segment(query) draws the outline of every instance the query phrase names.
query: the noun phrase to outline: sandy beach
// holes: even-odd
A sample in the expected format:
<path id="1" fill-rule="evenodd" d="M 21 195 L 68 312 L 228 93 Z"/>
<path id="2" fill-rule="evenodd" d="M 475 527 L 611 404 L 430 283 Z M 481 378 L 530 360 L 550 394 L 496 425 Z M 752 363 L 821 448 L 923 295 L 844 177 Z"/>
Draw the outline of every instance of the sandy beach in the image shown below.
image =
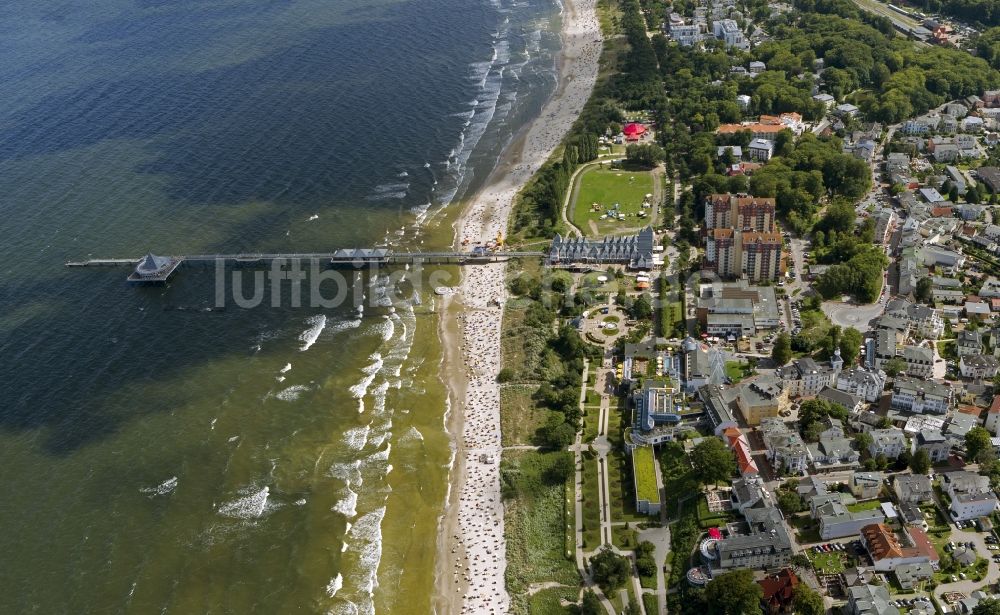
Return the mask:
<path id="1" fill-rule="evenodd" d="M 504 263 L 464 268 L 459 294 L 442 301 L 441 335 L 445 354 L 444 360 L 451 410 L 448 420 L 455 458 L 450 475 L 450 492 L 439 527 L 435 606 L 435 613 L 506 613 L 511 603 L 505 587 L 506 553 L 503 504 L 500 495 L 499 461 L 502 453 L 500 427 L 500 394 L 496 378 L 501 366 L 501 306 L 506 296 Z M 602 44 L 595 0 L 565 0 L 563 6 L 558 86 L 534 123 L 504 153 L 500 165 L 456 222 L 456 248 L 464 240 L 486 242 L 505 232 L 515 195 L 559 145 L 591 94 L 597 75 Z"/>

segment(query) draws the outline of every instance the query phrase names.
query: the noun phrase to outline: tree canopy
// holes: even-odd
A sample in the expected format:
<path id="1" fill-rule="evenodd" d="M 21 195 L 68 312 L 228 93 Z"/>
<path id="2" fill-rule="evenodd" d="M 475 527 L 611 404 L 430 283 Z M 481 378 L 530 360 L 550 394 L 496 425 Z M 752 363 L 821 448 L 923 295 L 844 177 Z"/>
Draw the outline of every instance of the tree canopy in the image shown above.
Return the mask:
<path id="1" fill-rule="evenodd" d="M 793 591 L 793 606 L 794 612 L 798 615 L 823 615 L 825 611 L 824 601 L 821 595 L 804 583 L 800 583 Z"/>
<path id="2" fill-rule="evenodd" d="M 973 427 L 965 436 L 966 460 L 973 461 L 977 460 L 982 454 L 992 450 L 991 435 L 989 431 L 982 427 Z"/>
<path id="3" fill-rule="evenodd" d="M 772 349 L 772 359 L 777 366 L 783 366 L 791 360 L 792 353 L 791 344 L 791 339 L 788 333 L 782 332 L 775 339 Z"/>
<path id="4" fill-rule="evenodd" d="M 605 547 L 596 555 L 589 559 L 593 579 L 605 593 L 618 589 L 624 586 L 631 574 L 631 565 L 628 558 L 616 554 L 610 548 Z"/>
<path id="5" fill-rule="evenodd" d="M 760 603 L 764 590 L 755 582 L 753 570 L 747 569 L 738 569 L 720 575 L 716 577 L 705 586 L 705 596 L 707 604 L 707 611 L 709 615 L 762 615 Z"/>
<path id="6" fill-rule="evenodd" d="M 735 471 L 735 460 L 732 453 L 719 438 L 710 437 L 704 439 L 693 448 L 690 456 L 692 465 L 699 480 L 704 484 L 716 483 L 729 480 Z"/>

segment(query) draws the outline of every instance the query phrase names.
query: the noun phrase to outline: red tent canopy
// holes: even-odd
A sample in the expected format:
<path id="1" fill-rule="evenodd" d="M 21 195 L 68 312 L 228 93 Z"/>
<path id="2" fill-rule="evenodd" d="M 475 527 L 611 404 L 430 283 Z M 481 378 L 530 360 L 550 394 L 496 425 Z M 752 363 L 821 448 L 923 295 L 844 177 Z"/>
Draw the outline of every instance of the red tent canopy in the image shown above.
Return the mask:
<path id="1" fill-rule="evenodd" d="M 647 128 L 643 125 L 638 123 L 630 123 L 625 125 L 623 129 L 623 133 L 627 136 L 636 136 L 644 134 Z"/>
<path id="2" fill-rule="evenodd" d="M 722 538 L 722 535 L 719 529 L 714 527 L 708 529 L 708 534 L 711 539 L 715 539 L 717 540 Z"/>

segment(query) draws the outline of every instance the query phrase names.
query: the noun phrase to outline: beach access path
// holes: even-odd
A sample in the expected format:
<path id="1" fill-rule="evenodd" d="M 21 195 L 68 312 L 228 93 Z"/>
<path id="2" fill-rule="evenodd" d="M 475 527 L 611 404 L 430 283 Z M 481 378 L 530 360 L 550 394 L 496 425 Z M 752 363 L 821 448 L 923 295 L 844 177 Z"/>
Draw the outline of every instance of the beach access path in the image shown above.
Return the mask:
<path id="1" fill-rule="evenodd" d="M 449 390 L 450 413 L 447 426 L 452 437 L 454 453 L 449 493 L 440 522 L 434 605 L 436 613 L 493 613 L 509 611 L 510 597 L 505 586 L 506 548 L 504 533 L 504 509 L 500 493 L 499 463 L 501 455 L 499 383 L 502 307 L 506 298 L 506 264 L 496 263 L 464 271 L 459 294 L 451 300 L 460 302 L 461 310 L 450 309 L 449 301 L 442 302 L 441 332 L 445 353 L 444 373 Z M 455 225 L 455 243 L 492 240 L 499 233 L 505 235 L 516 194 L 558 147 L 591 95 L 596 78 L 603 40 L 594 0 L 567 0 L 563 5 L 558 85 L 536 121 L 508 149 L 484 189 L 473 197 Z"/>

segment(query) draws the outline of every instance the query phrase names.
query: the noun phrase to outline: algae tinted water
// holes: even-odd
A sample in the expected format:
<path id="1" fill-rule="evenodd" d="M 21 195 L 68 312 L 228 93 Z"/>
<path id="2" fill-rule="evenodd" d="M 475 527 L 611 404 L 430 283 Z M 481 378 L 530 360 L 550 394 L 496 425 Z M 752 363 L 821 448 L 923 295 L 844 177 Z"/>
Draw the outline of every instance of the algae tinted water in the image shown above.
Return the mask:
<path id="1" fill-rule="evenodd" d="M 449 460 L 435 323 L 429 302 L 390 309 L 378 304 L 385 277 L 368 275 L 361 281 L 369 306 L 316 309 L 289 307 L 215 310 L 213 271 L 183 270 L 164 288 L 129 288 L 122 270 L 65 270 L 64 260 L 163 253 L 324 251 L 390 241 L 408 247 L 447 241 L 446 206 L 484 178 L 502 145 L 552 90 L 553 4 L 446 0 L 436 2 L 201 0 L 94 0 L 87 2 L 17 0 L 0 5 L 0 421 L 0 465 L 5 493 L 0 502 L 0 612 L 60 613 L 429 612 L 435 534 Z"/>

